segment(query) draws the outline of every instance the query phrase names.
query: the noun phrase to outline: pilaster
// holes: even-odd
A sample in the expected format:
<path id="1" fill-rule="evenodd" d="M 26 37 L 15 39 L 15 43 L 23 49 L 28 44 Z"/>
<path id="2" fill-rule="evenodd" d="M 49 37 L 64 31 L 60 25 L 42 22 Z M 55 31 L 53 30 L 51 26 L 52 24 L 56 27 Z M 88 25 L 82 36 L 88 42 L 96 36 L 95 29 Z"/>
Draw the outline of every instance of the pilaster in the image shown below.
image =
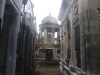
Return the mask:
<path id="1" fill-rule="evenodd" d="M 45 28 L 44 31 L 44 43 L 47 44 L 47 28 Z"/>
<path id="2" fill-rule="evenodd" d="M 40 28 L 39 32 L 40 40 L 42 37 L 42 32 Z"/>
<path id="3" fill-rule="evenodd" d="M 56 43 L 55 42 L 55 30 L 56 29 L 52 28 L 52 37 L 51 41 L 52 39 L 52 44 Z"/>

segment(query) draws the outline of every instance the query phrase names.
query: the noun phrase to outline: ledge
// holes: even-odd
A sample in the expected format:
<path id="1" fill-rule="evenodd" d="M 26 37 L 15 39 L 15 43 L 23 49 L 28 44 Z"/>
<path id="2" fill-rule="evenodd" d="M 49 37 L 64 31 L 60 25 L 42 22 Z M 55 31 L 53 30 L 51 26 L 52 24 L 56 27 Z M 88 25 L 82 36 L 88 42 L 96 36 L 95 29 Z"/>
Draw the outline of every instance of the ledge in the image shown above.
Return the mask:
<path id="1" fill-rule="evenodd" d="M 60 64 L 66 72 L 67 72 L 71 75 L 78 75 L 75 73 L 70 71 L 70 69 L 65 65 L 63 65 L 60 61 Z"/>
<path id="2" fill-rule="evenodd" d="M 71 68 L 68 68 L 65 64 L 61 64 L 64 62 L 60 62 L 60 64 L 66 72 L 70 74 L 71 75 L 87 75 L 85 72 L 81 71 L 81 69 L 77 67 L 71 67 L 76 71 L 74 72 L 73 72 L 69 69 Z"/>

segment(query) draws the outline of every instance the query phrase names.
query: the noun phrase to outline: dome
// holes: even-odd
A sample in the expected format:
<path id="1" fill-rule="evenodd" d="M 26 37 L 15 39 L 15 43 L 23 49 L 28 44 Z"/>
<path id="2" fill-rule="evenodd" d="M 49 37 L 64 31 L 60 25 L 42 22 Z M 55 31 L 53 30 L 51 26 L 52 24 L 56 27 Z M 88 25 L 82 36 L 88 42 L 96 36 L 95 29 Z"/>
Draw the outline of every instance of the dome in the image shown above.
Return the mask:
<path id="1" fill-rule="evenodd" d="M 43 19 L 41 23 L 49 23 L 58 24 L 58 23 L 57 19 L 50 14 L 51 15 L 49 15 Z"/>

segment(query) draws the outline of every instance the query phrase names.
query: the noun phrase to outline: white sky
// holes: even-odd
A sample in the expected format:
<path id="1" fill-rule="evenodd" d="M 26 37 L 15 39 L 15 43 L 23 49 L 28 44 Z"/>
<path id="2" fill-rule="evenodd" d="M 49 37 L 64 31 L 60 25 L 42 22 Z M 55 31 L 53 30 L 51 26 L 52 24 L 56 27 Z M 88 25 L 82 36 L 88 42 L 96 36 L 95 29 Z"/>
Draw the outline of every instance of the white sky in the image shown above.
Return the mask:
<path id="1" fill-rule="evenodd" d="M 30 0 L 33 2 L 34 6 L 34 13 L 36 17 L 37 25 L 41 24 L 42 19 L 47 16 L 48 16 L 50 12 L 52 13 L 50 14 L 56 18 L 58 17 L 59 9 L 60 11 L 61 1 L 63 0 Z"/>

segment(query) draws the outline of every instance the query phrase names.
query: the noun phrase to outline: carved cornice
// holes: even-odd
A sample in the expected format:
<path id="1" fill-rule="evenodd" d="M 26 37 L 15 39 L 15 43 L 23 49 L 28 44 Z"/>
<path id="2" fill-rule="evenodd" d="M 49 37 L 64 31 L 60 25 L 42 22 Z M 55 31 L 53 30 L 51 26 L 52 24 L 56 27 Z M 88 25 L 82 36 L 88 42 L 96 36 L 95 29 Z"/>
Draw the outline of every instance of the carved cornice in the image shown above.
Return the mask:
<path id="1" fill-rule="evenodd" d="M 68 6 L 67 7 L 62 19 L 62 24 L 60 25 L 68 26 L 66 25 L 70 25 L 70 21 L 68 15 L 70 12 L 73 12 L 73 26 L 74 28 L 78 26 L 79 24 L 79 14 L 78 10 L 79 12 L 78 5 L 78 0 L 71 0 Z"/>
<path id="2" fill-rule="evenodd" d="M 68 15 L 72 9 L 74 5 L 73 2 L 74 4 L 74 0 L 71 0 L 69 3 L 69 5 L 67 7 L 62 19 L 62 23 L 66 18 L 67 16 L 68 18 Z"/>

